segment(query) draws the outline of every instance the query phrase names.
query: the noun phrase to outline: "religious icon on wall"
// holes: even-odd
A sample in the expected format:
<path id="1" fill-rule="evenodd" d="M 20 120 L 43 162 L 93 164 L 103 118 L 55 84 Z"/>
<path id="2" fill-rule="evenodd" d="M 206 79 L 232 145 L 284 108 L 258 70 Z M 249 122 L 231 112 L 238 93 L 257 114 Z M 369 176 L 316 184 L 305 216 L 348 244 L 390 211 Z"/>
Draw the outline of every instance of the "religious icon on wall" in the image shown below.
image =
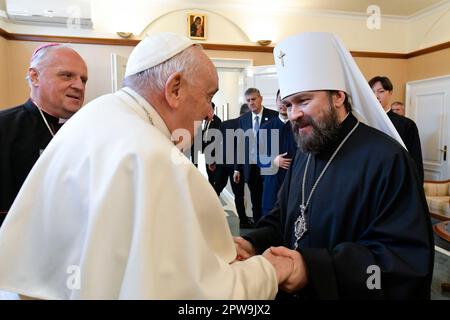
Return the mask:
<path id="1" fill-rule="evenodd" d="M 206 15 L 191 13 L 189 14 L 188 15 L 188 30 L 189 36 L 191 39 L 195 39 L 206 40 Z"/>

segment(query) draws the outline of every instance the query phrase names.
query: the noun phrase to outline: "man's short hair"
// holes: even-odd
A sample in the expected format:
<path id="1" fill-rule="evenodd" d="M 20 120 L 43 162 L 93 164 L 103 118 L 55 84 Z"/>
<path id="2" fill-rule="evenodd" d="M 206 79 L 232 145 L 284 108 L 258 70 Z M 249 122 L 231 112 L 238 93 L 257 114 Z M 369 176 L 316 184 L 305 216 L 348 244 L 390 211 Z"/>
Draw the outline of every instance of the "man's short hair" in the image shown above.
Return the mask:
<path id="1" fill-rule="evenodd" d="M 242 115 L 250 111 L 250 110 L 247 104 L 245 103 L 241 105 L 240 110 L 240 115 Z"/>
<path id="2" fill-rule="evenodd" d="M 391 106 L 398 105 L 404 106 L 404 104 L 402 102 L 398 101 L 394 101 L 391 105 Z"/>
<path id="3" fill-rule="evenodd" d="M 258 89 L 254 88 L 249 88 L 245 91 L 244 96 L 252 95 L 251 94 L 255 93 L 259 96 L 261 96 L 260 91 Z"/>
<path id="4" fill-rule="evenodd" d="M 343 104 L 346 110 L 346 111 L 350 113 L 352 110 L 351 98 L 349 96 L 346 92 L 342 91 L 345 95 L 345 98 Z M 330 97 L 331 99 L 331 95 L 336 94 L 338 94 L 339 91 L 337 90 L 329 90 Z"/>
<path id="5" fill-rule="evenodd" d="M 392 83 L 388 77 L 384 76 L 376 76 L 369 80 L 369 85 L 371 88 L 376 84 L 374 83 L 380 82 L 383 88 L 388 91 L 392 91 L 393 90 L 393 86 Z"/>

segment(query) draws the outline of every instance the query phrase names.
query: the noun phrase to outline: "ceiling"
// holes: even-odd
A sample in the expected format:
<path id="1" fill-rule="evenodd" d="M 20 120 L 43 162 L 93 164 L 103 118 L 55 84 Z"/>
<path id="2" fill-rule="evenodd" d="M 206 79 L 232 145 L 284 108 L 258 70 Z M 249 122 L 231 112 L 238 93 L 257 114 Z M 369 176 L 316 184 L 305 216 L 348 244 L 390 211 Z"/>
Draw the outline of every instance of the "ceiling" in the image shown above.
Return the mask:
<path id="1" fill-rule="evenodd" d="M 220 3 L 222 5 L 227 4 L 238 5 L 259 6 L 263 5 L 275 6 L 280 8 L 287 7 L 317 11 L 341 11 L 353 13 L 359 13 L 366 14 L 367 8 L 372 5 L 377 5 L 380 9 L 382 15 L 388 15 L 403 16 L 407 17 L 412 16 L 437 4 L 450 2 L 450 0 L 224 0 L 220 1 L 216 0 L 196 0 L 188 2 L 199 4 L 205 4 L 212 5 Z"/>

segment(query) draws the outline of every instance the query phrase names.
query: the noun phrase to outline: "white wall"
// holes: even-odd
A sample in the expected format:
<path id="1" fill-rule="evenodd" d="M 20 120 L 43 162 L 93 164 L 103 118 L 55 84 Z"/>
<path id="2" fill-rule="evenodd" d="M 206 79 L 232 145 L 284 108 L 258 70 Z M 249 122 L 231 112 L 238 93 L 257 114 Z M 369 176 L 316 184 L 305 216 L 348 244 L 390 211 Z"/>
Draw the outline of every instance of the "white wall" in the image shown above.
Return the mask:
<path id="1" fill-rule="evenodd" d="M 216 114 L 223 120 L 235 118 L 239 116 L 240 105 L 243 103 L 238 99 L 243 96 L 243 89 L 240 83 L 240 81 L 242 85 L 242 70 L 236 69 L 228 69 L 218 68 L 219 84 L 219 91 L 214 95 L 213 102 L 215 103 L 217 111 Z M 224 103 L 228 103 L 228 118 L 226 119 L 222 115 L 222 107 Z"/>
<path id="2" fill-rule="evenodd" d="M 207 43 L 255 44 L 255 40 L 269 39 L 275 42 L 289 35 L 304 31 L 333 31 L 342 38 L 350 50 L 405 53 L 450 40 L 450 2 L 442 3 L 427 13 L 423 13 L 413 18 L 391 17 L 381 16 L 381 28 L 373 31 L 367 27 L 368 15 L 356 14 L 317 13 L 298 9 L 280 7 L 276 1 L 266 2 L 258 6 L 244 6 L 223 1 L 210 4 L 204 4 L 199 8 L 180 1 L 158 0 L 147 1 L 127 0 L 127 5 L 123 5 L 123 0 L 94 0 L 92 4 L 93 30 L 69 30 L 64 28 L 29 26 L 0 22 L 0 26 L 10 32 L 17 33 L 117 38 L 116 31 L 133 31 L 137 36 L 160 31 L 171 31 L 185 35 L 187 34 L 187 12 L 198 12 L 207 14 L 208 18 L 207 32 L 208 36 Z"/>
<path id="3" fill-rule="evenodd" d="M 409 26 L 407 49 L 409 52 L 429 47 L 435 45 L 450 41 L 450 0 L 447 3 L 437 8 L 412 20 Z"/>

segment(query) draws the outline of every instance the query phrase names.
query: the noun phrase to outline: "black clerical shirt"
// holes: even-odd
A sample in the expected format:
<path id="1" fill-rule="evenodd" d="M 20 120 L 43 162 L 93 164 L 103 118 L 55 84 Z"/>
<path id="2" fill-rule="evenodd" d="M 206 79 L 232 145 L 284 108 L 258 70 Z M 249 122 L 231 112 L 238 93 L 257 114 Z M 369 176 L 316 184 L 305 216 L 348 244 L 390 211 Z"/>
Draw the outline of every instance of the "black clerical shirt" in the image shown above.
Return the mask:
<path id="1" fill-rule="evenodd" d="M 16 107 L 0 111 L 0 219 L 0 226 L 3 221 L 26 177 L 42 152 L 51 140 L 52 136 L 41 115 L 37 107 L 30 99 L 25 103 Z M 59 119 L 44 113 L 45 116 L 53 132 L 56 132 L 60 126 Z"/>

